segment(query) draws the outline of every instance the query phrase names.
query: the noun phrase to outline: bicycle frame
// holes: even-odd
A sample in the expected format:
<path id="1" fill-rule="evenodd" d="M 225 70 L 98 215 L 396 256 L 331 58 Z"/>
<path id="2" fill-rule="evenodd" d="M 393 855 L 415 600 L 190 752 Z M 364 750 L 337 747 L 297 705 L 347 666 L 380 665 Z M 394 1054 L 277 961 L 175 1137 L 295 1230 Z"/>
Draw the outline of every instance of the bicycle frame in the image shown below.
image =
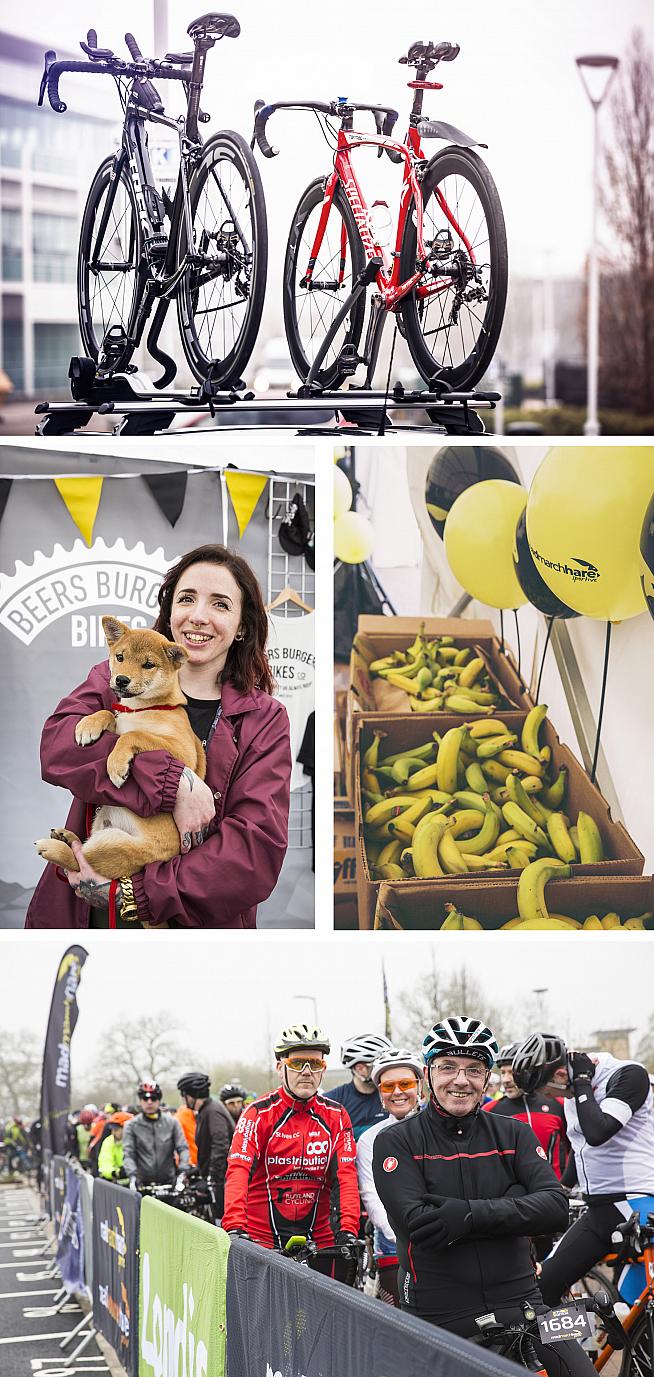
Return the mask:
<path id="1" fill-rule="evenodd" d="M 628 1335 L 644 1312 L 649 1310 L 650 1320 L 650 1338 L 654 1350 L 654 1239 L 643 1248 L 643 1258 L 646 1275 L 646 1285 L 638 1298 L 634 1303 L 625 1318 L 621 1322 L 625 1331 Z M 600 1353 L 594 1365 L 597 1372 L 601 1372 L 608 1360 L 616 1351 L 608 1342 Z"/>
<path id="2" fill-rule="evenodd" d="M 418 297 L 424 298 L 436 295 L 451 288 L 450 277 L 427 284 L 421 282 L 423 272 L 419 269 L 403 282 L 400 281 L 400 253 L 404 231 L 412 200 L 415 205 L 418 261 L 425 262 L 427 257 L 424 242 L 422 197 L 416 164 L 425 162 L 417 128 L 410 126 L 406 145 L 381 136 L 375 136 L 339 129 L 334 169 L 327 181 L 317 229 L 305 278 L 307 285 L 311 282 L 313 267 L 319 254 L 336 188 L 340 184 L 352 210 L 368 262 L 382 257 L 383 267 L 376 272 L 375 281 L 385 309 L 393 312 L 402 299 L 415 288 Z M 385 248 L 375 243 L 371 227 L 370 213 L 351 161 L 351 151 L 364 146 L 388 149 L 402 157 L 404 164 L 395 247 L 391 260 Z M 473 266 L 476 262 L 471 244 L 450 210 L 438 186 L 435 195 L 444 214 L 467 251 Z M 340 286 L 344 279 L 346 243 L 346 233 L 343 225 L 341 232 L 341 256 L 338 281 Z"/>

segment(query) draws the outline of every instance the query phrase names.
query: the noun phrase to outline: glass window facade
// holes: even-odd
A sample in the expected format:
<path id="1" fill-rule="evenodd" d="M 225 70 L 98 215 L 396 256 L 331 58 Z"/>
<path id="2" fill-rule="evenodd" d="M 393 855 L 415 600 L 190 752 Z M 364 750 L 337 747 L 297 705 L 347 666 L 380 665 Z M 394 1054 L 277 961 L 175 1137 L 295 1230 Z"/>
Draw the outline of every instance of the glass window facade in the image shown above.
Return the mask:
<path id="1" fill-rule="evenodd" d="M 47 323 L 35 323 L 34 328 L 34 382 L 35 390 L 48 389 L 60 390 L 65 387 L 69 362 L 72 355 L 81 353 L 81 346 L 77 327 L 71 324 Z"/>
<path id="2" fill-rule="evenodd" d="M 22 217 L 20 209 L 15 208 L 3 207 L 1 215 L 1 257 L 2 279 L 6 282 L 15 282 L 21 280 L 23 273 L 22 233 Z"/>
<path id="3" fill-rule="evenodd" d="M 75 217 L 39 212 L 34 212 L 32 223 L 33 277 L 36 282 L 74 282 L 77 252 L 77 225 Z"/>

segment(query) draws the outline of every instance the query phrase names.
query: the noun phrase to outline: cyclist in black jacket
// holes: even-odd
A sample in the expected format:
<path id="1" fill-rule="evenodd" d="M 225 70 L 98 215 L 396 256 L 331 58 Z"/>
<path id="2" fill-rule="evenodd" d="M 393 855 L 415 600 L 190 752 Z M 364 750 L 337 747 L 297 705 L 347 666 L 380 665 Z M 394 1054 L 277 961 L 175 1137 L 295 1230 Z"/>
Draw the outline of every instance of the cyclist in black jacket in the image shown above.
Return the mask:
<path id="1" fill-rule="evenodd" d="M 532 1129 L 516 1120 L 479 1111 L 491 1068 L 500 1050 L 490 1030 L 478 1019 L 450 1016 L 429 1031 L 422 1046 L 430 1098 L 425 1112 L 386 1128 L 376 1138 L 373 1156 L 374 1181 L 397 1238 L 401 1304 L 406 1309 L 467 1339 L 480 1335 L 476 1319 L 493 1312 L 500 1324 L 521 1319 L 523 1302 L 529 1302 L 538 1313 L 545 1311 L 530 1255 L 529 1236 L 564 1229 L 569 1215 L 566 1197 Z M 592 1365 L 574 1340 L 554 1347 L 534 1338 L 534 1348 L 549 1375 L 592 1373 Z"/>

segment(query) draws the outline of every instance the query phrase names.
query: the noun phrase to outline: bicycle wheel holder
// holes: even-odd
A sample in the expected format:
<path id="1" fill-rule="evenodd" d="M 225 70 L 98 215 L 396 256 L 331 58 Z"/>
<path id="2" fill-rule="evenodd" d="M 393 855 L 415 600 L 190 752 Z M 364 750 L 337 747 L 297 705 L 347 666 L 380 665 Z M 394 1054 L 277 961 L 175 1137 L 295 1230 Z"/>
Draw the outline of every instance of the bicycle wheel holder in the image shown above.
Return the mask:
<path id="1" fill-rule="evenodd" d="M 96 376 L 90 385 L 74 382 L 72 401 L 38 403 L 34 411 L 38 418 L 36 433 L 43 436 L 61 436 L 84 430 L 88 434 L 107 434 L 103 431 L 86 430 L 94 417 L 110 417 L 112 434 L 149 436 L 168 431 L 176 417 L 196 417 L 231 428 L 257 428 L 268 425 L 313 434 L 338 434 L 342 426 L 370 434 L 384 434 L 387 430 L 418 429 L 451 435 L 486 433 L 479 411 L 493 409 L 501 395 L 495 392 L 455 392 L 436 382 L 426 389 L 407 391 L 398 382 L 388 391 L 351 387 L 338 391 L 323 391 L 316 387 L 301 387 L 283 397 L 259 397 L 242 387 L 222 391 L 198 386 L 185 391 L 157 392 L 147 374 L 125 372 L 103 379 Z M 195 432 L 206 428 L 202 424 L 192 426 Z M 428 418 L 418 422 L 418 413 Z"/>

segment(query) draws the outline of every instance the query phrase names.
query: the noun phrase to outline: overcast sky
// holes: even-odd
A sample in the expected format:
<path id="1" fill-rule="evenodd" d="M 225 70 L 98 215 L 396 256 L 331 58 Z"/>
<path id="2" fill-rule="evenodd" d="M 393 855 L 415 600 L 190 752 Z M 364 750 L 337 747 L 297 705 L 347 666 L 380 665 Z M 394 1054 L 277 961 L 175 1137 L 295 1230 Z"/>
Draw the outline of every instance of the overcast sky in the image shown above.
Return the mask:
<path id="1" fill-rule="evenodd" d="M 73 1076 L 77 1080 L 99 1051 L 100 1038 L 111 1024 L 164 1010 L 171 1011 L 183 1025 L 180 1035 L 209 1067 L 219 1060 L 263 1061 L 277 1032 L 287 1023 L 313 1019 L 315 997 L 319 1021 L 333 1038 L 330 1065 L 337 1065 L 341 1040 L 357 1031 L 383 1031 L 381 961 L 384 956 L 392 1016 L 400 1015 L 400 993 L 412 987 L 434 958 L 446 977 L 464 964 L 470 975 L 481 981 L 494 1005 L 517 1011 L 535 988 L 544 989 L 544 1021 L 574 1044 L 585 1044 L 597 1028 L 634 1028 L 633 1050 L 651 1015 L 654 980 L 654 944 L 649 938 L 540 938 L 425 940 L 417 936 L 337 937 L 332 939 L 252 936 L 207 940 L 195 932 L 183 938 L 79 933 L 80 944 L 89 952 L 79 990 L 80 1015 L 73 1043 Z M 14 1031 L 28 1029 L 43 1038 L 58 962 L 69 943 L 66 934 L 56 937 L 32 934 L 19 940 L 5 935 L 0 942 L 0 1029 Z M 528 1032 L 517 1016 L 516 1037 Z"/>
<path id="2" fill-rule="evenodd" d="M 329 99 L 341 95 L 393 105 L 401 114 L 396 132 L 405 133 L 408 112 L 407 71 L 397 61 L 415 39 L 445 40 L 461 45 L 459 58 L 437 70 L 445 90 L 427 94 L 425 113 L 458 126 L 489 146 L 484 156 L 497 183 L 507 219 L 510 264 L 514 272 L 541 275 L 547 254 L 554 272 L 580 272 L 590 237 L 591 109 L 576 70 L 575 56 L 591 53 L 623 55 L 631 32 L 639 25 L 652 37 L 652 0 L 471 0 L 451 11 L 439 6 L 398 6 L 391 0 L 349 5 L 342 25 L 336 11 L 294 0 L 264 6 L 260 0 L 240 0 L 234 7 L 242 29 L 239 40 L 225 40 L 209 54 L 203 107 L 213 114 L 206 135 L 226 126 L 251 134 L 253 99 Z M 282 156 L 269 162 L 258 155 L 268 204 L 271 238 L 269 311 L 279 311 L 276 297 L 290 218 L 301 191 L 313 177 L 329 169 L 329 155 L 313 116 L 282 113 L 270 122 L 269 137 Z M 67 0 L 64 6 L 53 6 L 50 0 L 34 0 L 15 9 L 4 25 L 47 46 L 74 51 L 92 21 L 97 26 L 98 42 L 125 56 L 124 28 L 133 29 L 144 53 L 152 52 L 152 6 L 117 0 L 110 6 L 90 6 L 86 0 Z M 199 7 L 185 0 L 170 0 L 168 45 L 177 50 L 190 47 L 185 30 Z M 371 201 L 394 186 L 394 168 L 364 152 L 363 179 Z M 429 156 L 441 145 L 433 142 L 425 146 Z M 608 135 L 610 122 L 602 110 L 603 128 Z M 73 108 L 69 89 L 61 92 Z"/>

